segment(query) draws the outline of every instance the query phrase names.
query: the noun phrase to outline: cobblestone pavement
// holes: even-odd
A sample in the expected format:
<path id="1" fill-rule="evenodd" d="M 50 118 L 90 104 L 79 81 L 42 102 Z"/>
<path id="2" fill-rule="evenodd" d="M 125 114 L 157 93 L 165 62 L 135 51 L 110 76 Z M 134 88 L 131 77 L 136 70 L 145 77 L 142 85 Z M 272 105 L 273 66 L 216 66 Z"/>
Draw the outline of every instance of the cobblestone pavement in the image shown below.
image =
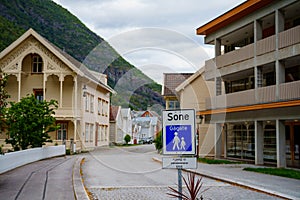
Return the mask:
<path id="1" fill-rule="evenodd" d="M 139 186 L 135 187 L 121 187 L 99 188 L 90 188 L 90 192 L 94 195 L 94 200 L 112 200 L 110 199 L 119 200 L 166 200 L 175 199 L 168 196 L 167 193 L 170 191 L 167 186 Z M 249 190 L 227 184 L 226 186 L 204 186 L 201 191 L 206 190 L 202 195 L 204 199 L 210 199 L 217 200 L 221 199 L 223 200 L 228 199 L 232 200 L 251 199 L 262 200 L 281 199 L 276 197 L 275 197 Z M 182 189 L 185 190 L 185 188 Z"/>

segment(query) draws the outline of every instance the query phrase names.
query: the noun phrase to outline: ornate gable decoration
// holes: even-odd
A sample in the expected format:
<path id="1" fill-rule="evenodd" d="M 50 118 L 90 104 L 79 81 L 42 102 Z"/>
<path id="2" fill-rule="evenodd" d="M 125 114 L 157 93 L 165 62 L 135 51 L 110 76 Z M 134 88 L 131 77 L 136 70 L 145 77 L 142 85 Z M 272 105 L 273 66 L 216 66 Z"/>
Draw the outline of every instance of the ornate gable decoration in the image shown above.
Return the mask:
<path id="1" fill-rule="evenodd" d="M 69 67 L 63 62 L 58 57 L 35 38 L 31 36 L 22 42 L 0 60 L 0 68 L 5 72 L 11 74 L 20 73 L 22 68 L 22 61 L 28 54 L 32 54 L 34 53 L 39 54 L 42 58 L 44 62 L 44 73 L 50 74 L 62 74 L 60 73 L 67 74 L 74 74 L 73 70 Z"/>

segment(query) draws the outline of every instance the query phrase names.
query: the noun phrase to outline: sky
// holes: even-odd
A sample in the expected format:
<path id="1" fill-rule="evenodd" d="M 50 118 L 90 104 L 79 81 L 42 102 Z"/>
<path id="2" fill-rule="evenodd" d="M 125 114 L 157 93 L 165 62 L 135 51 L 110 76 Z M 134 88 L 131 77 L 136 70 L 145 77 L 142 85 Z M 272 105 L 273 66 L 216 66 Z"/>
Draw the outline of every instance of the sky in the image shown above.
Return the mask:
<path id="1" fill-rule="evenodd" d="M 193 73 L 204 66 L 204 61 L 213 57 L 214 53 L 213 46 L 204 44 L 204 36 L 196 35 L 196 29 L 245 1 L 242 0 L 225 0 L 227 1 L 214 0 L 111 0 L 52 0 L 68 10 L 82 21 L 88 28 L 107 41 L 124 58 L 159 84 L 163 84 L 163 73 Z"/>

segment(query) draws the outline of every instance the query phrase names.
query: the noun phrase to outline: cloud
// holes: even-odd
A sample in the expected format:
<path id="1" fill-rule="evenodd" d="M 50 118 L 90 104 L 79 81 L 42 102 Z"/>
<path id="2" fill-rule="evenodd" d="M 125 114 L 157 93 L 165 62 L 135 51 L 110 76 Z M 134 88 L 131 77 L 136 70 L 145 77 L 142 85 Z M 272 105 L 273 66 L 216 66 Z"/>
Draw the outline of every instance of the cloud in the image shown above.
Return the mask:
<path id="1" fill-rule="evenodd" d="M 240 0 L 229 0 L 225 1 L 213 0 L 208 1 L 198 0 L 166 0 L 162 1 L 156 0 L 88 0 L 53 0 L 67 9 L 76 16 L 92 30 L 105 39 L 127 60 L 153 79 L 161 83 L 161 79 L 164 73 L 169 71 L 178 72 L 191 72 L 191 68 L 195 71 L 203 66 L 204 60 L 206 60 L 214 55 L 213 47 L 203 44 L 203 36 L 196 36 L 196 28 L 206 23 L 234 7 L 243 2 Z M 157 70 L 149 69 L 152 68 Z"/>

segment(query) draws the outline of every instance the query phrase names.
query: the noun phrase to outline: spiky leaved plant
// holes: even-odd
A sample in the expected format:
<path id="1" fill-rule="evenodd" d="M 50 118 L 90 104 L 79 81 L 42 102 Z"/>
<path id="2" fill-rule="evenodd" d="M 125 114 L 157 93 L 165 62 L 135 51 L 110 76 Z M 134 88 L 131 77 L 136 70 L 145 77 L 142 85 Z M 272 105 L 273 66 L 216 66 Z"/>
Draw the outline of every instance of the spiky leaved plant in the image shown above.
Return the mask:
<path id="1" fill-rule="evenodd" d="M 197 200 L 199 199 L 198 196 L 200 195 L 200 200 L 204 199 L 203 198 L 202 194 L 207 190 L 210 188 L 208 188 L 200 192 L 201 189 L 203 184 L 201 181 L 202 181 L 202 177 L 196 179 L 196 174 L 191 172 L 188 172 L 187 180 L 183 175 L 182 178 L 187 189 L 187 192 L 181 192 L 174 188 L 170 187 L 168 187 L 171 192 L 166 194 L 170 196 L 173 198 L 182 198 L 182 200 Z"/>

